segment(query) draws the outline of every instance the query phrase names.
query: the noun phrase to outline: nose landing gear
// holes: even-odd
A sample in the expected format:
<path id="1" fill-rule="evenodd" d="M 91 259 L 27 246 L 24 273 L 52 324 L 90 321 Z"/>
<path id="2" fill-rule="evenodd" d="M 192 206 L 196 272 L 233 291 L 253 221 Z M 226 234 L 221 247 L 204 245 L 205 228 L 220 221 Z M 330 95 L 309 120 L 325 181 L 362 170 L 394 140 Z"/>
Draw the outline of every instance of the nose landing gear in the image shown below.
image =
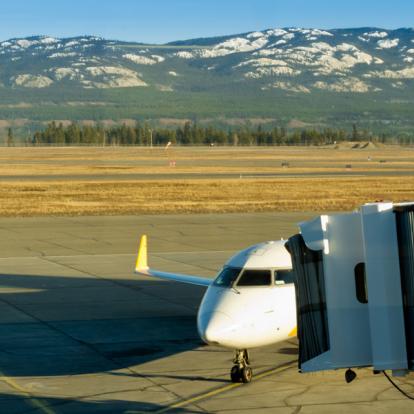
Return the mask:
<path id="1" fill-rule="evenodd" d="M 249 365 L 249 359 L 247 350 L 236 350 L 236 354 L 233 363 L 236 364 L 232 367 L 230 375 L 233 383 L 243 382 L 244 383 L 248 383 L 251 381 L 253 374 L 251 367 Z"/>

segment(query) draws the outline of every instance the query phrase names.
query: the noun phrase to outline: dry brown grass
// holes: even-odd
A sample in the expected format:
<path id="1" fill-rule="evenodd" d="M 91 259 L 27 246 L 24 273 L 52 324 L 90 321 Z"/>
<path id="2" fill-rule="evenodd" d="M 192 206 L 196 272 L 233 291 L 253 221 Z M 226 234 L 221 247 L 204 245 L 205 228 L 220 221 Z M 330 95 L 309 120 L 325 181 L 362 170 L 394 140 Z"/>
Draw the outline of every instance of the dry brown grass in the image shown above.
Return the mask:
<path id="1" fill-rule="evenodd" d="M 378 200 L 404 201 L 414 199 L 414 151 L 398 148 L 381 148 L 374 151 L 294 148 L 225 148 L 175 149 L 168 153 L 161 149 L 119 148 L 4 148 L 0 150 L 0 175 L 14 177 L 13 181 L 0 182 L 0 216 L 133 214 L 285 211 L 331 211 L 350 210 L 366 202 Z M 176 179 L 173 175 L 185 172 L 202 174 L 219 173 L 240 173 L 243 178 L 254 172 L 287 174 L 276 178 L 258 179 L 249 178 L 233 179 Z M 310 174 L 345 171 L 346 164 L 352 164 L 352 171 L 371 174 L 364 176 L 314 176 Z M 153 175 L 151 180 L 124 179 L 130 173 L 144 173 Z M 169 168 L 168 161 L 173 158 L 177 161 L 177 168 Z M 171 178 L 167 180 L 156 177 L 161 173 L 168 173 Z M 42 182 L 41 175 L 53 176 L 52 180 Z M 30 175 L 32 179 L 24 181 L 18 178 L 23 175 Z M 289 162 L 289 168 L 281 168 L 281 161 Z M 96 178 L 111 175 L 106 181 Z M 296 173 L 306 174 L 300 177 L 291 177 Z M 74 180 L 75 175 L 87 175 Z M 384 170 L 388 172 L 387 176 L 381 175 Z"/>
<path id="2" fill-rule="evenodd" d="M 177 181 L 173 180 L 120 182 L 50 182 L 0 183 L 0 215 L 7 216 L 51 215 L 144 214 L 173 213 L 209 213 L 283 211 L 331 211 L 350 210 L 365 202 L 380 200 L 404 201 L 414 199 L 414 177 L 407 177 L 403 180 L 399 177 L 389 177 L 349 178 L 338 177 L 334 178 L 296 178 L 256 180 L 252 179 L 224 180 L 191 180 Z"/>
<path id="3" fill-rule="evenodd" d="M 259 172 L 273 174 L 344 172 L 347 165 L 351 165 L 354 172 L 379 172 L 393 170 L 410 172 L 414 170 L 414 150 L 389 147 L 365 150 L 354 150 L 344 145 L 340 149 L 326 148 L 303 148 L 287 147 L 265 148 L 173 148 L 166 151 L 161 148 L 130 148 L 126 147 L 84 148 L 80 147 L 68 148 L 0 148 L 0 176 L 77 175 L 93 175 L 166 174 L 171 175 L 185 173 L 210 174 L 215 173 L 230 173 L 246 175 Z M 169 165 L 172 160 L 176 161 L 176 167 L 172 169 Z M 289 168 L 282 167 L 282 163 L 289 163 Z"/>

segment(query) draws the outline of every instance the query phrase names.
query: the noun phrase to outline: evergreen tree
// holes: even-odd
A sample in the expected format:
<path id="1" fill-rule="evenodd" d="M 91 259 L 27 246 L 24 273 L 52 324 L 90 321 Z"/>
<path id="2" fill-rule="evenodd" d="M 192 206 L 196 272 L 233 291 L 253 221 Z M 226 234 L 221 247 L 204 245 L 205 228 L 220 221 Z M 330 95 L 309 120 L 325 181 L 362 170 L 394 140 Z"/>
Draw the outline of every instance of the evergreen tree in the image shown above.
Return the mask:
<path id="1" fill-rule="evenodd" d="M 359 139 L 359 134 L 356 124 L 353 124 L 352 126 L 352 130 L 351 141 L 358 141 Z"/>
<path id="2" fill-rule="evenodd" d="M 210 125 L 202 126 L 187 121 L 183 126 L 176 129 L 161 128 L 153 129 L 146 124 L 142 125 L 138 122 L 133 127 L 125 124 L 113 126 L 108 129 L 101 124 L 80 126 L 74 122 L 65 127 L 60 123 L 50 122 L 45 129 L 36 132 L 31 139 L 31 144 L 68 145 L 151 145 L 151 136 L 153 145 L 163 146 L 170 142 L 182 145 L 274 145 L 318 145 L 331 144 L 349 139 L 354 140 L 367 139 L 372 141 L 389 142 L 391 137 L 384 134 L 377 136 L 368 130 L 359 131 L 354 124 L 350 133 L 342 129 L 325 128 L 321 130 L 313 129 L 293 130 L 289 132 L 284 128 L 265 129 L 262 125 L 254 129 L 247 125 L 234 131 L 215 127 Z M 406 134 L 394 138 L 394 142 L 401 142 L 405 144 L 411 142 L 412 136 Z M 13 133 L 10 127 L 7 136 L 7 145 L 13 145 Z"/>
<path id="3" fill-rule="evenodd" d="M 184 125 L 184 127 L 182 135 L 182 143 L 185 145 L 191 144 L 192 142 L 192 133 L 191 122 L 187 121 Z"/>
<path id="4" fill-rule="evenodd" d="M 13 132 L 11 128 L 8 128 L 7 139 L 7 146 L 9 147 L 14 146 L 14 139 Z"/>

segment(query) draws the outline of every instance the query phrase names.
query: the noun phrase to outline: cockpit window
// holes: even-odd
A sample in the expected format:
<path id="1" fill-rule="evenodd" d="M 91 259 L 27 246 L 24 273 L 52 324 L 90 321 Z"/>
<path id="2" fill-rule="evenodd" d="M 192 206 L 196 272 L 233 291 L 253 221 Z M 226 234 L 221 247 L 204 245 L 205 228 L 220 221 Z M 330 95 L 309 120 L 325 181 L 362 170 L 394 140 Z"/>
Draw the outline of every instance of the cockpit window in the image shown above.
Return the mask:
<path id="1" fill-rule="evenodd" d="M 275 273 L 275 283 L 276 285 L 283 284 L 290 284 L 294 283 L 294 274 L 292 270 L 290 269 L 284 269 L 282 270 L 276 270 Z"/>
<path id="2" fill-rule="evenodd" d="M 224 287 L 231 287 L 235 280 L 236 280 L 242 269 L 241 268 L 225 267 L 223 269 L 217 277 L 214 283 L 215 286 Z"/>
<path id="3" fill-rule="evenodd" d="M 259 270 L 245 269 L 243 273 L 238 281 L 237 286 L 263 286 L 271 284 L 271 270 Z"/>

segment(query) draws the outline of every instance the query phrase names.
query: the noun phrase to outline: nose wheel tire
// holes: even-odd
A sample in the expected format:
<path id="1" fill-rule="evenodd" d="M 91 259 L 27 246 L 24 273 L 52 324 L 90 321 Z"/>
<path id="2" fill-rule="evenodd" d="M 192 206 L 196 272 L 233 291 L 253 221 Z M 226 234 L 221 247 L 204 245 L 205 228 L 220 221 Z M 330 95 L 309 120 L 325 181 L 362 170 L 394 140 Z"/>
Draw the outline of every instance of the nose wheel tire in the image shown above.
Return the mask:
<path id="1" fill-rule="evenodd" d="M 240 370 L 239 366 L 235 365 L 234 365 L 231 370 L 230 374 L 231 380 L 233 383 L 237 383 L 240 382 L 241 379 Z"/>
<path id="2" fill-rule="evenodd" d="M 251 382 L 253 374 L 251 367 L 249 365 L 249 359 L 248 355 L 247 350 L 237 350 L 234 360 L 234 365 L 231 370 L 230 375 L 232 383 L 238 383 L 240 382 L 247 383 Z"/>
<path id="3" fill-rule="evenodd" d="M 250 383 L 253 375 L 252 369 L 248 366 L 246 366 L 242 368 L 241 373 L 241 381 L 244 383 Z"/>
<path id="4" fill-rule="evenodd" d="M 253 373 L 251 367 L 247 366 L 243 367 L 238 367 L 240 366 L 234 365 L 231 370 L 230 374 L 231 380 L 234 383 L 250 383 L 252 379 Z"/>

